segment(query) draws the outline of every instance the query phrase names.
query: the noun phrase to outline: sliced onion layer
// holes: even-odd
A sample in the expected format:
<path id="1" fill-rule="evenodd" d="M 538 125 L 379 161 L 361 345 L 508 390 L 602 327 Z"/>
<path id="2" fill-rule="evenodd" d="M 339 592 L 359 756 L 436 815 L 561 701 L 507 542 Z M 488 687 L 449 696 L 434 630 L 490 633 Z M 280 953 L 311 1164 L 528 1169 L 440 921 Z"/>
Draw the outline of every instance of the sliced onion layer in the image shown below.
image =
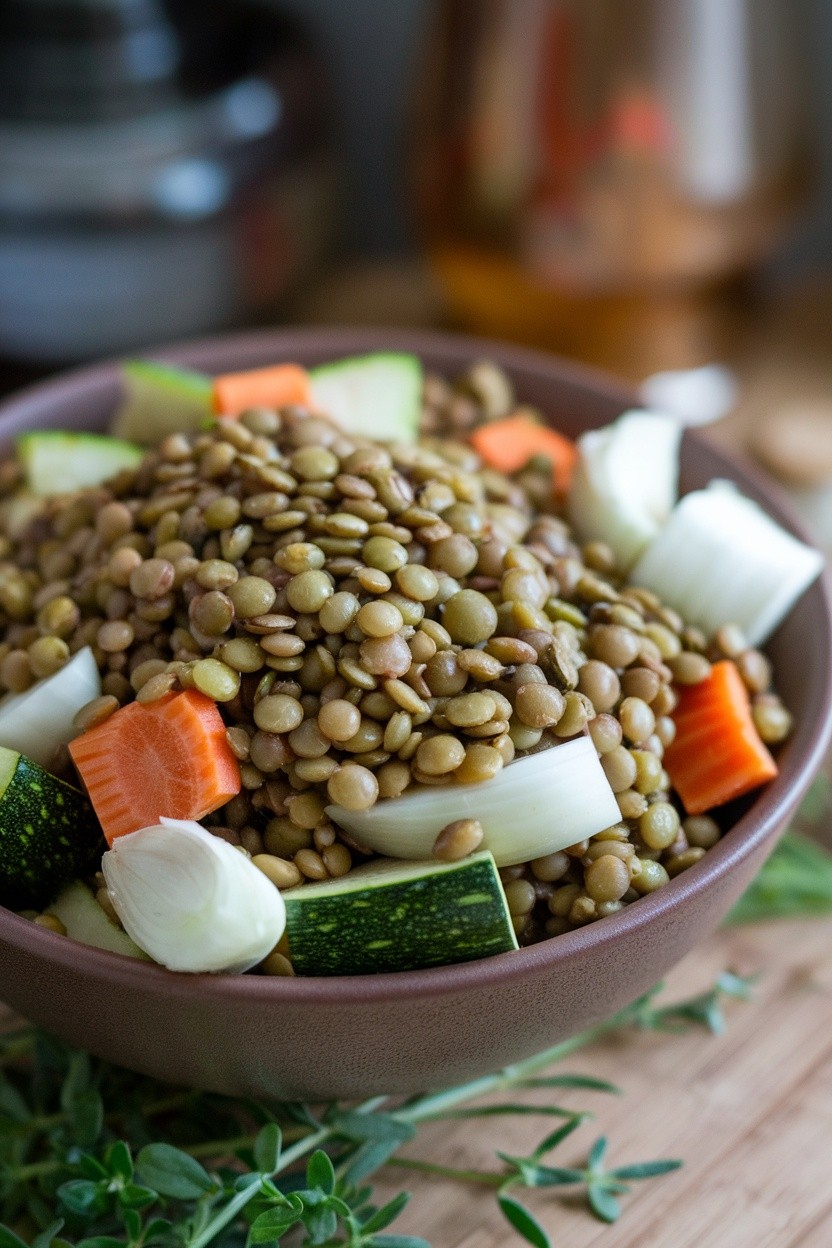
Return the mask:
<path id="1" fill-rule="evenodd" d="M 576 464 L 568 499 L 569 518 L 581 540 L 602 540 L 611 547 L 622 570 L 626 570 L 661 529 L 677 497 L 678 460 L 681 427 L 674 418 L 659 413 L 635 410 L 624 414 L 610 426 L 584 434 L 578 441 L 579 458 Z"/>
<path id="2" fill-rule="evenodd" d="M 632 583 L 651 589 L 687 619 L 710 635 L 728 621 L 740 625 L 751 646 L 763 644 L 823 567 L 823 556 L 785 531 L 754 502 L 741 494 L 729 481 L 713 481 L 708 488 L 687 494 L 677 505 L 661 533 L 650 544 L 631 572 Z"/>
<path id="3" fill-rule="evenodd" d="M 75 714 L 87 703 L 101 694 L 100 676 L 91 648 L 87 646 L 80 650 L 56 673 L 38 682 L 27 691 L 5 698 L 0 705 L 0 745 L 17 751 L 48 770 L 58 748 L 78 734 L 73 723 Z"/>
<path id="4" fill-rule="evenodd" d="M 419 860 L 429 858 L 438 833 L 451 822 L 467 818 L 479 819 L 484 831 L 483 849 L 489 849 L 500 867 L 534 860 L 589 837 L 620 821 L 620 810 L 589 737 L 580 737 L 513 762 L 489 782 L 471 785 L 447 785 L 410 790 L 398 799 L 382 800 L 368 810 L 357 812 L 333 805 L 326 808 L 331 819 L 369 848 L 391 857 Z"/>

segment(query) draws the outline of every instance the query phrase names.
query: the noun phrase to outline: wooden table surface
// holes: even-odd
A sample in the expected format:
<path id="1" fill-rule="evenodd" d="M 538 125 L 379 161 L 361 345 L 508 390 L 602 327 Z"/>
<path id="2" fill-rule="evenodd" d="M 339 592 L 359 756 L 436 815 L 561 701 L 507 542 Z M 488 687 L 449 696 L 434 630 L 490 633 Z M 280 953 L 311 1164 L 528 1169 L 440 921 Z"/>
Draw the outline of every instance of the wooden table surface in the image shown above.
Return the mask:
<path id="1" fill-rule="evenodd" d="M 667 998 L 685 997 L 708 987 L 723 969 L 760 974 L 753 1001 L 727 1003 L 727 1030 L 719 1037 L 699 1029 L 679 1035 L 629 1031 L 611 1036 L 566 1060 L 558 1069 L 589 1074 L 618 1083 L 622 1097 L 583 1092 L 558 1093 L 558 1103 L 591 1109 L 597 1114 L 556 1151 L 551 1164 L 580 1167 L 598 1134 L 610 1138 L 609 1166 L 662 1157 L 681 1157 L 685 1166 L 674 1174 L 633 1185 L 619 1221 L 609 1228 L 594 1219 L 583 1205 L 550 1191 L 517 1192 L 549 1233 L 554 1246 L 614 1248 L 818 1248 L 832 1244 L 832 996 L 832 920 L 774 921 L 721 931 L 686 958 L 667 979 Z M 438 1248 L 489 1248 L 521 1242 L 505 1223 L 489 1190 L 398 1169 L 384 1171 L 375 1194 L 389 1198 L 404 1187 L 413 1200 L 395 1225 L 397 1232 L 422 1235 Z M 529 1151 L 552 1127 L 552 1118 L 483 1119 L 425 1126 L 406 1153 L 457 1167 L 485 1169 L 494 1167 L 493 1148 L 518 1155 Z M 523 1096 L 540 1104 L 540 1092 Z"/>

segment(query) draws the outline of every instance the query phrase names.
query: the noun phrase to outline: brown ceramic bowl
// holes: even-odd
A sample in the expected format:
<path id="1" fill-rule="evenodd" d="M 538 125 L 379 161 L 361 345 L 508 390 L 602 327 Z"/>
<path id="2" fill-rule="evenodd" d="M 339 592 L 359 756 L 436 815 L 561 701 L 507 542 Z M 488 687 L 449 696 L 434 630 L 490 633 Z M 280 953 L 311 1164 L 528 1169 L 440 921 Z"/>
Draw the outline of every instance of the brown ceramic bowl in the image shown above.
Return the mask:
<path id="1" fill-rule="evenodd" d="M 113 1061 L 170 1080 L 238 1094 L 317 1098 L 408 1092 L 463 1081 L 540 1050 L 604 1018 L 656 983 L 695 943 L 716 927 L 767 856 L 820 764 L 830 733 L 832 603 L 828 584 L 821 580 L 806 594 L 769 646 L 780 692 L 795 715 L 795 733 L 780 755 L 780 776 L 754 800 L 738 807 L 730 832 L 702 861 L 660 890 L 611 917 L 521 951 L 441 969 L 345 978 L 210 977 L 180 974 L 75 944 L 0 909 L 0 998 L 25 1016 L 65 1039 Z M 384 348 L 418 352 L 431 368 L 451 374 L 485 354 L 503 363 L 514 379 L 520 398 L 539 407 L 569 434 L 610 421 L 633 397 L 605 378 L 548 357 L 519 349 L 432 333 L 301 329 L 225 338 L 155 353 L 211 372 L 253 366 L 285 358 L 312 364 L 355 353 Z M 118 366 L 108 364 L 62 377 L 21 394 L 0 408 L 4 438 L 33 428 L 104 428 L 114 408 L 119 390 Z M 730 476 L 787 527 L 801 532 L 784 500 L 764 478 L 692 433 L 683 446 L 683 489 L 701 486 L 714 476 Z"/>

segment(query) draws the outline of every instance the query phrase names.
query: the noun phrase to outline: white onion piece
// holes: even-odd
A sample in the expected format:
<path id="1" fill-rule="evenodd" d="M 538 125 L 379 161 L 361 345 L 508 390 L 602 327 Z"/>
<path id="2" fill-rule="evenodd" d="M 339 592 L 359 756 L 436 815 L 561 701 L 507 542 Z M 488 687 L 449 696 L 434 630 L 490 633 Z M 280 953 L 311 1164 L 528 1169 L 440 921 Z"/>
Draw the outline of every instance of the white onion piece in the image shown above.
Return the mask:
<path id="1" fill-rule="evenodd" d="M 429 859 L 436 836 L 447 824 L 463 818 L 478 818 L 484 830 L 483 849 L 491 850 L 498 867 L 529 861 L 572 845 L 620 821 L 619 808 L 590 739 L 584 736 L 515 761 L 484 784 L 430 786 L 407 792 L 399 798 L 382 800 L 368 810 L 353 812 L 336 805 L 326 807 L 330 818 L 370 849 L 394 858 Z"/>
<path id="2" fill-rule="evenodd" d="M 665 371 L 647 377 L 640 388 L 640 396 L 645 406 L 653 410 L 671 415 L 687 426 L 704 426 L 725 417 L 736 404 L 739 388 L 735 374 L 725 366 L 712 364 L 692 369 Z"/>
<path id="3" fill-rule="evenodd" d="M 285 906 L 280 892 L 243 851 L 207 831 L 199 823 L 161 818 L 160 823 L 117 838 L 102 859 L 102 868 L 112 902 L 127 933 L 138 946 L 168 969 L 189 972 L 244 972 L 262 960 L 275 947 L 285 928 Z"/>
<path id="4" fill-rule="evenodd" d="M 611 547 L 622 570 L 626 570 L 661 529 L 676 500 L 681 427 L 675 418 L 655 412 L 635 410 L 623 414 L 616 422 L 600 430 L 591 431 L 578 438 L 579 457 L 576 464 L 568 499 L 569 518 L 581 540 L 602 540 Z"/>
<path id="5" fill-rule="evenodd" d="M 74 716 L 87 703 L 101 694 L 100 676 L 91 648 L 87 646 L 77 652 L 58 672 L 38 682 L 27 691 L 4 699 L 0 707 L 0 746 L 13 749 L 48 769 L 58 748 L 78 735 L 73 723 Z"/>
<path id="6" fill-rule="evenodd" d="M 728 481 L 712 481 L 707 489 L 689 493 L 677 505 L 660 535 L 648 547 L 630 574 L 631 582 L 654 591 L 688 620 L 711 635 L 725 622 L 738 623 L 752 646 L 763 644 L 823 567 L 823 556 L 788 533 Z"/>

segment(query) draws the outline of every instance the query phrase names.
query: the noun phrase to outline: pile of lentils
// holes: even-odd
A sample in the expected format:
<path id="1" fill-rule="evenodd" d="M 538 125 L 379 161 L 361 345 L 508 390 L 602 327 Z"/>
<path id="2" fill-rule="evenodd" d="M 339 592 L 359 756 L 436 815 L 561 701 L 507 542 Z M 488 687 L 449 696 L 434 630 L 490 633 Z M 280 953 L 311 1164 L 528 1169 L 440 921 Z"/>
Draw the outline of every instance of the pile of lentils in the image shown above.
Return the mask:
<path id="1" fill-rule="evenodd" d="M 218 702 L 242 776 L 242 792 L 206 821 L 212 832 L 245 849 L 278 888 L 344 875 L 371 855 L 325 815 L 327 803 L 358 811 L 419 785 L 486 782 L 516 758 L 589 732 L 620 808 L 621 822 L 576 845 L 501 872 L 518 938 L 528 944 L 614 913 L 697 862 L 722 834 L 711 816 L 680 817 L 661 758 L 673 738 L 678 688 L 704 680 L 715 658 L 733 658 L 752 696 L 754 718 L 763 740 L 773 744 L 789 734 L 791 717 L 771 689 L 770 662 L 728 624 L 709 640 L 648 591 L 624 584 L 606 544 L 577 545 L 552 498 L 549 462 L 534 461 L 512 479 L 485 467 L 463 438 L 471 426 L 518 410 L 509 381 L 492 362 L 479 362 L 453 384 L 432 375 L 425 380 L 423 438 L 417 445 L 384 445 L 345 435 L 325 419 L 300 409 L 254 409 L 197 436 L 170 435 L 133 470 L 101 486 L 54 499 L 13 538 L 0 538 L 0 687 L 16 693 L 57 670 L 82 646 L 91 646 L 102 673 L 103 695 L 81 710 L 75 724 L 83 732 L 135 698 L 144 704 L 181 689 L 196 688 Z M 434 856 L 451 862 L 475 851 L 483 839 L 479 820 L 468 818 L 442 830 Z M 16 491 L 20 468 L 10 461 L 0 468 L 0 488 L 8 501 Z M 260 969 L 273 974 L 293 973 L 281 946 Z M 113 913 L 99 875 L 99 901 Z"/>

